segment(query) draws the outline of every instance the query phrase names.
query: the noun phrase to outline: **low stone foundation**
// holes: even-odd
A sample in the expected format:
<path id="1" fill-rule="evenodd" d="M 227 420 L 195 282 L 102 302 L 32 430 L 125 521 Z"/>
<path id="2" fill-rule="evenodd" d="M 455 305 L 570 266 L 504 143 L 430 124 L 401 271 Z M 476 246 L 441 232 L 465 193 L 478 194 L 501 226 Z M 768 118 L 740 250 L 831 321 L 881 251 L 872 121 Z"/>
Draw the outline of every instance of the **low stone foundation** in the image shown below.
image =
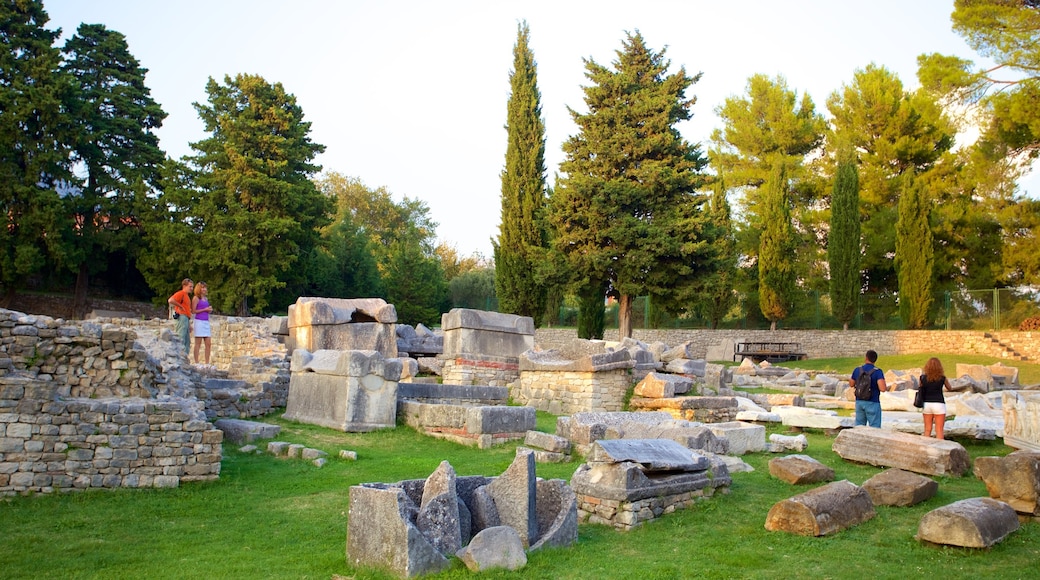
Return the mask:
<path id="1" fill-rule="evenodd" d="M 485 357 L 485 360 L 461 357 L 443 360 L 442 377 L 444 384 L 463 385 L 486 385 L 500 387 L 508 386 L 517 380 L 520 375 L 518 362 L 487 360 L 492 357 Z"/>
<path id="2" fill-rule="evenodd" d="M 623 410 L 625 396 L 633 381 L 628 368 L 622 369 L 587 371 L 568 371 L 524 370 L 520 377 L 519 385 L 511 388 L 511 394 L 515 402 L 521 403 L 557 415 L 568 415 L 580 412 L 611 412 Z"/>
<path id="3" fill-rule="evenodd" d="M 714 495 L 716 488 L 710 486 L 696 491 L 665 495 L 633 501 L 625 501 L 602 499 L 589 495 L 577 494 L 578 521 L 612 526 L 623 531 L 627 531 L 655 518 L 672 513 L 677 510 L 690 508 L 699 501 L 707 499 Z M 728 488 L 721 488 L 723 493 L 728 492 Z"/>
<path id="4" fill-rule="evenodd" d="M 524 439 L 528 430 L 534 429 L 536 425 L 536 411 L 530 407 L 500 406 L 478 406 L 423 403 L 399 399 L 397 407 L 398 417 L 407 425 L 425 434 L 484 449 L 506 442 Z"/>
<path id="5" fill-rule="evenodd" d="M 59 400 L 55 397 L 56 385 L 14 375 L 0 377 L 0 495 L 84 490 L 89 488 L 144 487 L 177 487 L 181 482 L 215 480 L 219 477 L 223 434 L 206 421 L 201 404 L 187 399 L 171 398 L 162 401 L 136 398 L 74 399 Z"/>

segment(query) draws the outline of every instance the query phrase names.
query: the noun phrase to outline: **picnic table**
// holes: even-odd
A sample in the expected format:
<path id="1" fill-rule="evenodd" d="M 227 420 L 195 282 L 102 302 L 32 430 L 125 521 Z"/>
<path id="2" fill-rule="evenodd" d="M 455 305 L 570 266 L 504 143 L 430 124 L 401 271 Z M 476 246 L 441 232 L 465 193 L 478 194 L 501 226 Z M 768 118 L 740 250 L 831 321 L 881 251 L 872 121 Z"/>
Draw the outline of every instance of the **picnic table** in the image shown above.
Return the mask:
<path id="1" fill-rule="evenodd" d="M 784 362 L 794 360 L 803 360 L 807 358 L 807 354 L 802 349 L 800 343 L 794 342 L 741 342 L 735 344 L 733 360 L 739 362 L 746 358 L 750 358 L 757 363 L 764 361 L 775 362 Z"/>

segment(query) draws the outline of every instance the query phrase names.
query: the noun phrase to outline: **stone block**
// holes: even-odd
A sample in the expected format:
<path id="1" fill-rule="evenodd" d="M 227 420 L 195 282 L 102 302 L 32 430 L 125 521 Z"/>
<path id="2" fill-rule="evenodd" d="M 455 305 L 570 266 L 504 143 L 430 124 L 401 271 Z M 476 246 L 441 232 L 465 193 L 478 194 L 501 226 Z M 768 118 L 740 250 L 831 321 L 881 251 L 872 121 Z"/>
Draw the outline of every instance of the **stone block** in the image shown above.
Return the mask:
<path id="1" fill-rule="evenodd" d="M 291 375 L 285 419 L 319 425 L 347 432 L 363 432 L 383 428 L 393 428 L 396 424 L 397 390 L 400 368 L 399 359 L 384 359 L 377 351 L 345 351 L 336 356 L 319 353 L 325 369 L 331 369 L 331 360 L 335 360 L 335 372 L 320 373 L 307 370 L 314 358 L 307 359 L 305 351 L 297 350 L 294 354 L 294 366 L 299 370 Z"/>
<path id="2" fill-rule="evenodd" d="M 970 469 L 970 459 L 964 447 L 955 442 L 867 427 L 858 427 L 841 431 L 835 439 L 831 449 L 844 459 L 878 466 L 893 467 L 927 475 L 944 475 L 961 476 Z"/>
<path id="3" fill-rule="evenodd" d="M 799 535 L 819 537 L 836 533 L 872 519 L 876 514 L 870 495 L 862 488 L 846 480 L 840 480 L 817 488 L 779 502 L 772 507 L 767 515 L 765 528 L 770 531 L 783 531 Z"/>
<path id="4" fill-rule="evenodd" d="M 932 498 L 938 492 L 938 483 L 930 478 L 896 468 L 883 471 L 867 480 L 862 487 L 868 492 L 874 505 L 901 506 L 912 506 Z"/>
<path id="5" fill-rule="evenodd" d="M 649 473 L 659 471 L 667 472 L 678 471 L 692 471 L 705 470 L 709 468 L 708 460 L 703 456 L 691 453 L 689 449 L 673 441 L 664 439 L 620 439 L 597 441 L 592 447 L 587 459 L 589 463 L 612 463 L 631 462 L 639 464 L 644 472 Z"/>
<path id="6" fill-rule="evenodd" d="M 988 548 L 999 542 L 1018 529 L 1020 524 L 1015 510 L 1006 503 L 990 498 L 968 498 L 942 507 L 925 514 L 920 521 L 916 539 L 923 542 L 972 548 Z"/>
<path id="7" fill-rule="evenodd" d="M 223 432 L 223 438 L 234 444 L 250 443 L 260 439 L 271 439 L 278 436 L 280 432 L 280 426 L 253 421 L 237 419 L 229 419 L 225 418 L 214 421 L 214 426 L 218 429 Z"/>
<path id="8" fill-rule="evenodd" d="M 768 462 L 769 471 L 771 475 L 788 483 L 799 485 L 816 483 L 834 480 L 835 474 L 833 470 L 817 460 L 809 456 L 796 454 L 772 459 Z"/>
<path id="9" fill-rule="evenodd" d="M 978 457 L 974 464 L 974 474 L 985 483 L 989 497 L 1008 503 L 1019 514 L 1029 516 L 1040 516 L 1040 462 L 1040 452 L 1018 451 L 1003 457 Z"/>
<path id="10" fill-rule="evenodd" d="M 1040 452 L 1040 394 L 1027 391 L 1004 391 L 1001 398 L 1005 427 L 1004 441 L 1007 445 L 1019 449 Z"/>
<path id="11" fill-rule="evenodd" d="M 351 486 L 349 493 L 349 510 L 346 548 L 347 562 L 354 567 L 360 566 L 382 568 L 407 578 L 439 572 L 450 567 L 450 562 L 422 533 L 412 522 L 408 512 L 414 508 L 403 489 L 376 484 Z"/>
<path id="12" fill-rule="evenodd" d="M 791 435 L 774 434 L 769 435 L 769 441 L 776 449 L 770 449 L 770 451 L 775 452 L 791 451 L 800 452 L 808 448 L 808 440 L 805 434 Z"/>
<path id="13" fill-rule="evenodd" d="M 468 408 L 466 412 L 466 429 L 468 433 L 479 434 L 502 434 L 507 433 L 511 434 L 524 433 L 536 426 L 536 411 L 533 407 L 497 406 L 479 406 Z"/>
<path id="14" fill-rule="evenodd" d="M 741 455 L 751 452 L 760 452 L 766 450 L 765 426 L 739 421 L 728 422 L 707 424 L 706 427 L 719 436 L 725 437 L 728 441 L 728 455 Z"/>
<path id="15" fill-rule="evenodd" d="M 519 570 L 527 564 L 527 558 L 521 538 L 514 528 L 506 526 L 497 526 L 481 530 L 465 548 L 461 549 L 456 555 L 471 571 L 476 572 L 493 569 Z"/>
<path id="16" fill-rule="evenodd" d="M 564 454 L 570 453 L 571 448 L 571 444 L 569 440 L 563 437 L 533 430 L 529 430 L 526 434 L 524 444 L 531 447 L 534 447 L 548 451 Z"/>
<path id="17" fill-rule="evenodd" d="M 539 478 L 536 483 L 536 515 L 539 537 L 530 547 L 530 551 L 536 551 L 544 547 L 563 547 L 573 545 L 578 539 L 577 499 L 573 489 L 562 479 L 543 480 Z"/>
<path id="18" fill-rule="evenodd" d="M 487 486 L 487 492 L 494 502 L 502 525 L 510 526 L 518 532 L 525 547 L 530 545 L 539 537 L 536 501 L 537 493 L 534 457 L 532 453 L 518 450 L 513 462 L 502 474 Z"/>
<path id="19" fill-rule="evenodd" d="M 532 318 L 503 313 L 456 308 L 442 315 L 443 343 L 443 354 L 444 358 L 469 357 L 492 357 L 515 362 L 522 353 L 534 348 L 534 324 Z"/>

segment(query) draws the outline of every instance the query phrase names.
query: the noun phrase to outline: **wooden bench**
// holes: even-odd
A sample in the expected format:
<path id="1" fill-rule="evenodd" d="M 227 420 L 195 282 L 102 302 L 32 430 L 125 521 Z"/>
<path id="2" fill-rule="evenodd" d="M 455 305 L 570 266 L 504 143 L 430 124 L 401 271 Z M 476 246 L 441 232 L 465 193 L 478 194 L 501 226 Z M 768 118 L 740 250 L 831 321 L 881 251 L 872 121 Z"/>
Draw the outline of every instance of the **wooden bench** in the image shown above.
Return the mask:
<path id="1" fill-rule="evenodd" d="M 794 360 L 803 360 L 807 358 L 807 354 L 802 351 L 800 343 L 792 342 L 741 342 L 734 345 L 733 361 L 739 362 L 746 358 L 750 358 L 757 363 L 764 361 L 775 362 L 784 362 Z"/>

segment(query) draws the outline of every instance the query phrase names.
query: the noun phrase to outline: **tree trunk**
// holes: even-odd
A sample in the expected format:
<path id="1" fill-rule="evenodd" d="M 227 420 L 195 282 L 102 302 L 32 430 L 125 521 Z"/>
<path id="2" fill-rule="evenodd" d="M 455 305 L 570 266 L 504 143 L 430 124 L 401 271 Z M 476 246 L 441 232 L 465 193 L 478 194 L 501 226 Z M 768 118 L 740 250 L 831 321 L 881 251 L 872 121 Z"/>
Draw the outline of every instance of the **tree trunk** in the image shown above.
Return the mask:
<path id="1" fill-rule="evenodd" d="M 775 331 L 776 329 L 776 323 L 778 323 L 774 320 L 772 321 L 770 321 L 770 331 Z"/>
<path id="2" fill-rule="evenodd" d="M 239 304 L 238 309 L 236 315 L 242 317 L 248 317 L 249 315 L 248 298 L 244 296 Z"/>
<path id="3" fill-rule="evenodd" d="M 632 338 L 632 321 L 631 317 L 633 300 L 632 296 L 625 294 L 621 294 L 619 300 L 618 320 L 619 330 L 619 339 Z"/>
<path id="4" fill-rule="evenodd" d="M 844 322 L 843 325 L 843 331 L 847 331 L 848 329 L 848 322 Z"/>
<path id="5" fill-rule="evenodd" d="M 75 284 L 73 304 L 73 317 L 81 320 L 85 318 L 87 313 L 87 302 L 89 278 L 89 273 L 87 264 L 85 262 L 80 264 Z"/>

